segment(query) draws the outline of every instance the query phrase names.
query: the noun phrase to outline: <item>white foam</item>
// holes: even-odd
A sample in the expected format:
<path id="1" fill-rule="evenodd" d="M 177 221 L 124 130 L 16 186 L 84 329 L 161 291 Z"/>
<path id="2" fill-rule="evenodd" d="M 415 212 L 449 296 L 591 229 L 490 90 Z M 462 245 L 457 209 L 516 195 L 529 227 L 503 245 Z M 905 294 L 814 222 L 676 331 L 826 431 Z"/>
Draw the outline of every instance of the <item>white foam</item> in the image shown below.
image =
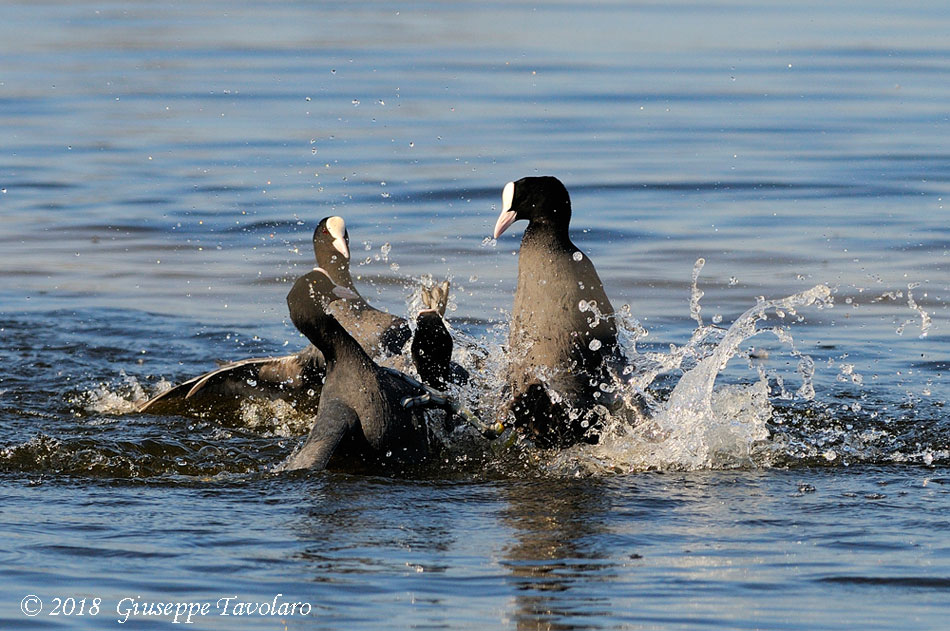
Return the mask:
<path id="1" fill-rule="evenodd" d="M 103 384 L 82 393 L 79 403 L 86 412 L 115 415 L 132 413 L 137 411 L 138 406 L 149 398 L 136 378 L 122 371 L 120 375 L 123 380 L 122 384 L 111 388 Z M 163 379 L 158 383 L 154 396 L 170 389 L 171 384 Z"/>

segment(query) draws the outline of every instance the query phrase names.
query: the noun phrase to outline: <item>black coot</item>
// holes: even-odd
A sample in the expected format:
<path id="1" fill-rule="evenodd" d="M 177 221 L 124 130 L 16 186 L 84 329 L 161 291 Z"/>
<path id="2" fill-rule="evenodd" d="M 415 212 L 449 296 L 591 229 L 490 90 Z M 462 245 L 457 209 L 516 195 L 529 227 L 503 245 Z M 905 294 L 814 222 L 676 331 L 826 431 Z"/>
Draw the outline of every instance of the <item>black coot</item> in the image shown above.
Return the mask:
<path id="1" fill-rule="evenodd" d="M 541 447 L 564 446 L 581 441 L 596 441 L 599 403 L 605 403 L 599 384 L 612 382 L 609 367 L 623 362 L 613 317 L 614 311 L 592 261 L 570 239 L 571 202 L 566 187 L 555 177 L 528 177 L 507 184 L 503 191 L 503 205 L 494 230 L 496 239 L 516 220 L 529 222 L 522 239 L 519 257 L 518 279 L 510 327 L 508 380 L 512 397 L 510 409 L 516 424 Z"/>
<path id="2" fill-rule="evenodd" d="M 311 431 L 303 446 L 282 465 L 281 469 L 322 469 L 328 466 L 362 470 L 398 471 L 424 461 L 429 451 L 429 437 L 422 411 L 418 408 L 405 408 L 401 402 L 407 397 L 416 397 L 425 392 L 393 371 L 378 366 L 360 345 L 327 310 L 327 296 L 333 293 L 334 282 L 319 268 L 298 279 L 288 295 L 287 301 L 292 322 L 324 356 L 326 368 L 326 376 L 316 417 Z"/>

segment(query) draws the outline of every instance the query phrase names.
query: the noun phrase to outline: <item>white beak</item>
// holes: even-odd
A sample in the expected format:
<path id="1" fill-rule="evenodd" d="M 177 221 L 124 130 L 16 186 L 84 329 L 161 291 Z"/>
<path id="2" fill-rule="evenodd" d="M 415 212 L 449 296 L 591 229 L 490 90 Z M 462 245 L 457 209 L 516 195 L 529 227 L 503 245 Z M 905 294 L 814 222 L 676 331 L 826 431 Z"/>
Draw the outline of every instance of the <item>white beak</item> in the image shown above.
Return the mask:
<path id="1" fill-rule="evenodd" d="M 505 211 L 498 217 L 493 234 L 493 238 L 497 239 L 516 219 L 516 213 L 512 211 Z"/>

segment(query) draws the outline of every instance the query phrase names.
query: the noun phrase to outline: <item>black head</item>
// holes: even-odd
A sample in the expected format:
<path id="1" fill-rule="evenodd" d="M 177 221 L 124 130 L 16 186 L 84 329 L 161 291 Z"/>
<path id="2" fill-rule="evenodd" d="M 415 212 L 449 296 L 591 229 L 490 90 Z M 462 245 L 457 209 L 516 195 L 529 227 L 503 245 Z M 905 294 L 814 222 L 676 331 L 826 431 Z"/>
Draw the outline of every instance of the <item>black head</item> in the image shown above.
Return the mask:
<path id="1" fill-rule="evenodd" d="M 526 220 L 533 224 L 548 224 L 556 230 L 566 232 L 570 222 L 571 206 L 569 195 L 566 188 L 557 178 L 550 176 L 526 177 L 514 182 L 510 182 L 504 187 L 502 195 L 502 211 L 496 223 L 493 235 L 496 239 L 515 221 Z"/>
<path id="2" fill-rule="evenodd" d="M 348 270 L 350 258 L 348 233 L 343 218 L 338 216 L 331 216 L 321 220 L 315 230 L 313 236 L 314 253 L 318 266 L 326 270 L 333 276 L 335 271 L 342 268 Z"/>
<path id="3" fill-rule="evenodd" d="M 298 278 L 287 296 L 287 302 L 291 319 L 295 326 L 310 339 L 311 335 L 309 331 L 315 328 L 325 328 L 327 324 L 326 319 L 334 319 L 327 312 L 328 305 L 338 299 L 351 299 L 357 295 L 350 290 L 335 283 L 323 269 L 318 268 Z"/>

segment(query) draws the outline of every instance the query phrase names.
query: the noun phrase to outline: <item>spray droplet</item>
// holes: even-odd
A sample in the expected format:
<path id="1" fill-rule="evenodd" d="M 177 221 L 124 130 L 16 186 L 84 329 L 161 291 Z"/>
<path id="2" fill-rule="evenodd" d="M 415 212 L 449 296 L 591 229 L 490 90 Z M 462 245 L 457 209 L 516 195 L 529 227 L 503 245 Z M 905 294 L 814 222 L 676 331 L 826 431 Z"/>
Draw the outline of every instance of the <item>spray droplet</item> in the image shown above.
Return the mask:
<path id="1" fill-rule="evenodd" d="M 579 251 L 575 251 L 573 254 L 573 260 L 579 262 L 583 260 L 583 254 Z"/>
<path id="2" fill-rule="evenodd" d="M 601 340 L 595 339 L 589 343 L 589 346 L 590 350 L 594 351 L 599 350 L 602 346 Z"/>

